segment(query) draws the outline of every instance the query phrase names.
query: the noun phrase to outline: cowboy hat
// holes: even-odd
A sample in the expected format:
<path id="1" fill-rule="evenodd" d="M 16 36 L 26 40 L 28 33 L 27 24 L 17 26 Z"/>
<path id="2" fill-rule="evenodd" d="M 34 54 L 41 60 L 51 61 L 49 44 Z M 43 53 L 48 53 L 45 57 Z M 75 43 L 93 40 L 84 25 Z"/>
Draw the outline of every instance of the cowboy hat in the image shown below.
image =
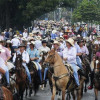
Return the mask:
<path id="1" fill-rule="evenodd" d="M 1 31 L 1 35 L 4 35 L 6 33 L 2 32 Z"/>
<path id="2" fill-rule="evenodd" d="M 29 33 L 29 36 L 32 37 L 34 35 L 31 33 Z"/>
<path id="3" fill-rule="evenodd" d="M 56 44 L 60 46 L 60 43 L 59 42 L 55 40 L 53 44 Z"/>
<path id="4" fill-rule="evenodd" d="M 14 35 L 15 39 L 17 36 L 18 35 Z"/>
<path id="5" fill-rule="evenodd" d="M 47 42 L 46 40 L 42 40 L 42 44 L 44 43 L 48 43 Z"/>
<path id="6" fill-rule="evenodd" d="M 37 40 L 41 40 L 41 36 L 37 36 L 36 40 L 37 38 Z"/>
<path id="7" fill-rule="evenodd" d="M 77 35 L 77 37 L 82 37 L 79 35 Z"/>
<path id="8" fill-rule="evenodd" d="M 65 41 L 69 43 L 73 46 L 74 46 L 74 40 L 72 38 L 69 38 L 69 39 Z"/>
<path id="9" fill-rule="evenodd" d="M 35 42 L 33 41 L 31 41 L 30 44 L 35 45 Z"/>
<path id="10" fill-rule="evenodd" d="M 21 47 L 26 47 L 25 44 L 22 43 L 18 46 Z"/>
<path id="11" fill-rule="evenodd" d="M 2 47 L 2 45 L 0 45 L 0 52 L 5 52 L 5 51 Z"/>
<path id="12" fill-rule="evenodd" d="M 9 40 L 7 40 L 6 43 L 11 43 L 11 41 Z"/>
<path id="13" fill-rule="evenodd" d="M 96 37 L 99 38 L 100 38 L 100 34 L 99 36 Z"/>

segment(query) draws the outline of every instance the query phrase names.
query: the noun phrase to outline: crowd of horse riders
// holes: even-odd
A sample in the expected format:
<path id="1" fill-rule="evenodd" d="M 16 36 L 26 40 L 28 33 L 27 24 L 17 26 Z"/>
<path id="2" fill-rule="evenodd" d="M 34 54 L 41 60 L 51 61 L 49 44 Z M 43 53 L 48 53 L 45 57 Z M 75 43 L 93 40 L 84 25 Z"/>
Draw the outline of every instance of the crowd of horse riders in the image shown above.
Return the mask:
<path id="1" fill-rule="evenodd" d="M 69 69 L 73 71 L 74 82 L 76 90 L 80 89 L 80 85 L 78 71 L 82 75 L 82 79 L 85 80 L 90 77 L 90 84 L 88 87 L 89 90 L 92 89 L 95 84 L 94 81 L 95 76 L 94 73 L 99 73 L 99 68 L 100 46 L 99 48 L 100 40 L 100 36 L 96 34 L 96 30 L 91 28 L 88 32 L 87 25 L 83 26 L 85 27 L 77 25 L 76 27 L 71 26 L 67 23 L 63 22 L 45 21 L 40 21 L 36 23 L 36 25 L 32 28 L 32 32 L 30 33 L 27 32 L 27 29 L 24 29 L 24 32 L 21 34 L 16 34 L 12 35 L 12 32 L 7 31 L 1 32 L 0 41 L 0 78 L 1 82 L 0 84 L 5 86 L 6 88 L 10 89 L 12 81 L 10 78 L 14 75 L 13 79 L 17 85 L 19 81 L 17 80 L 18 76 L 17 69 L 18 71 L 21 69 L 20 66 L 25 70 L 26 77 L 28 80 L 29 87 L 33 87 L 33 79 L 31 73 L 32 75 L 32 70 L 36 70 L 37 74 L 38 75 L 34 77 L 39 79 L 39 84 L 40 86 L 44 85 L 47 81 L 48 72 L 49 68 L 48 66 L 54 66 L 55 68 L 54 72 L 52 72 L 52 75 L 59 75 L 55 72 L 56 68 L 62 64 L 64 64 L 66 67 L 67 65 L 66 70 Z M 56 56 L 50 54 L 54 52 L 55 52 L 60 56 L 61 60 L 61 64 L 54 64 L 53 58 L 51 58 Z M 54 78 L 55 80 L 59 80 L 62 78 L 66 77 L 68 75 L 63 75 L 66 73 L 61 73 L 64 74 Z M 15 85 L 17 91 L 18 93 L 18 87 L 19 86 Z M 4 76 L 6 80 L 6 81 L 5 85 L 4 82 Z M 97 75 L 97 82 L 99 78 L 99 75 Z M 44 52 L 46 55 L 44 56 Z M 44 61 L 43 59 L 43 55 L 44 57 Z M 30 68 L 30 66 L 32 67 L 34 68 Z M 54 100 L 53 98 L 52 96 L 52 100 Z M 20 60 L 19 62 L 16 61 Z M 21 78 L 21 77 L 22 76 L 18 77 Z M 24 80 L 24 78 L 21 79 Z M 88 69 L 88 74 L 87 72 Z M 20 59 L 21 56 L 21 60 Z M 21 61 L 21 65 L 20 64 Z M 13 70 L 13 74 L 12 73 Z"/>

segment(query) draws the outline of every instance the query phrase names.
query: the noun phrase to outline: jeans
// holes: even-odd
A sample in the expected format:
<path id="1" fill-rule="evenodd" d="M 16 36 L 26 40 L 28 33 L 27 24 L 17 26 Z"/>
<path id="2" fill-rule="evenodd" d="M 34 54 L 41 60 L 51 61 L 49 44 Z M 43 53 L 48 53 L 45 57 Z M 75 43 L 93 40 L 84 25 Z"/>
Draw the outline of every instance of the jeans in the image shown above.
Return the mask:
<path id="1" fill-rule="evenodd" d="M 22 64 L 24 67 L 26 71 L 26 73 L 28 77 L 30 84 L 32 81 L 31 80 L 31 76 L 28 68 L 26 64 L 27 63 L 22 63 Z"/>
<path id="2" fill-rule="evenodd" d="M 19 47 L 15 46 L 13 46 L 12 45 L 13 49 L 17 49 Z"/>
<path id="3" fill-rule="evenodd" d="M 74 77 L 77 85 L 79 86 L 80 84 L 79 83 L 78 72 L 77 74 L 76 64 L 72 63 L 70 64 L 74 72 Z"/>
<path id="4" fill-rule="evenodd" d="M 37 64 L 38 68 L 38 74 L 40 78 L 41 83 L 42 81 L 42 75 L 40 66 L 38 62 L 34 62 Z"/>
<path id="5" fill-rule="evenodd" d="M 10 83 L 9 76 L 9 71 L 7 66 L 3 66 L 2 68 L 5 72 L 5 75 L 7 82 L 8 85 Z"/>
<path id="6" fill-rule="evenodd" d="M 45 80 L 48 69 L 49 68 L 45 68 L 44 73 L 44 79 L 42 80 Z"/>
<path id="7" fill-rule="evenodd" d="M 81 58 L 77 57 L 76 58 L 77 65 L 81 68 L 79 69 L 83 69 L 82 66 L 81 61 L 80 63 L 80 59 Z"/>

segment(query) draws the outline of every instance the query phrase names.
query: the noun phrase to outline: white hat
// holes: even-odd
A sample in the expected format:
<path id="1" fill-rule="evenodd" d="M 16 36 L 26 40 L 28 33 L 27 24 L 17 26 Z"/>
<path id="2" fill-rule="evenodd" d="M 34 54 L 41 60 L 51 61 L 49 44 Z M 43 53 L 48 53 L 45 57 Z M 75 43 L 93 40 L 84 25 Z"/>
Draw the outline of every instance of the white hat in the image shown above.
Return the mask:
<path id="1" fill-rule="evenodd" d="M 54 34 L 58 31 L 55 30 L 53 30 L 52 33 Z"/>
<path id="2" fill-rule="evenodd" d="M 41 40 L 41 36 L 37 36 L 36 40 L 37 38 L 37 40 Z"/>
<path id="3" fill-rule="evenodd" d="M 74 46 L 74 40 L 72 38 L 69 38 L 69 39 L 65 41 L 69 43 L 73 46 Z"/>
<path id="4" fill-rule="evenodd" d="M 79 35 L 77 35 L 77 37 L 82 37 Z"/>
<path id="5" fill-rule="evenodd" d="M 9 40 L 7 40 L 6 43 L 11 43 L 11 41 Z"/>
<path id="6" fill-rule="evenodd" d="M 2 47 L 2 45 L 0 45 L 0 52 L 5 52 L 5 51 Z"/>
<path id="7" fill-rule="evenodd" d="M 35 43 L 36 42 L 32 41 L 29 43 L 35 45 Z"/>
<path id="8" fill-rule="evenodd" d="M 18 35 L 14 35 L 15 39 L 17 36 Z"/>
<path id="9" fill-rule="evenodd" d="M 56 44 L 60 46 L 60 43 L 59 42 L 55 40 L 53 44 Z"/>
<path id="10" fill-rule="evenodd" d="M 32 37 L 34 35 L 31 33 L 29 33 L 29 36 Z"/>

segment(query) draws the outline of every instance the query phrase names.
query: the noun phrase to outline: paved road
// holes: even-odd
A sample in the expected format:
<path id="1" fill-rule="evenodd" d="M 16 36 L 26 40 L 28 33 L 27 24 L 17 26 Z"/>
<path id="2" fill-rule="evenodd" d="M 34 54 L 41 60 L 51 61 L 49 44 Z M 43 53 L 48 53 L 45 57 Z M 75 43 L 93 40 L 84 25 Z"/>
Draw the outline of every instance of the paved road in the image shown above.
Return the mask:
<path id="1" fill-rule="evenodd" d="M 23 99 L 26 100 L 52 100 L 50 99 L 51 97 L 51 93 L 49 87 L 49 85 L 46 89 L 45 87 L 45 90 L 41 90 L 41 88 L 36 95 L 35 97 L 32 93 L 32 97 L 30 98 L 28 97 Z M 94 96 L 95 98 L 94 91 L 95 90 L 90 90 L 92 91 L 88 90 L 86 94 L 85 92 L 84 95 L 82 99 L 83 100 L 95 100 L 95 99 Z M 99 99 L 97 100 L 100 100 L 100 91 L 99 94 Z M 56 98 L 55 100 L 57 100 L 57 95 Z M 60 98 L 60 100 L 61 100 L 61 99 Z"/>

